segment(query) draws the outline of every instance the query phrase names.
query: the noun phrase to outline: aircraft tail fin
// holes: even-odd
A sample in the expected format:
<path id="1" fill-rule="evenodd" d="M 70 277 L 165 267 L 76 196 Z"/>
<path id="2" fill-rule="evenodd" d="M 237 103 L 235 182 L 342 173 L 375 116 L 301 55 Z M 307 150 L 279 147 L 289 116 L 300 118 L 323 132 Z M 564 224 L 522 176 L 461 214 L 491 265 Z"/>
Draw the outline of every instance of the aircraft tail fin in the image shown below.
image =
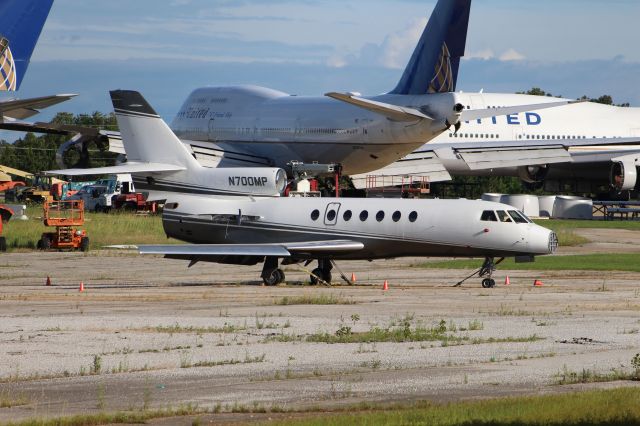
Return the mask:
<path id="1" fill-rule="evenodd" d="M 134 162 L 167 164 L 189 168 L 197 168 L 201 167 L 185 146 L 138 91 L 116 90 L 110 92 L 110 94 L 128 161 Z"/>
<path id="2" fill-rule="evenodd" d="M 418 95 L 432 93 L 454 92 L 456 87 L 460 58 L 464 56 L 470 12 L 471 0 L 439 0 L 398 84 L 390 93 L 406 95 Z"/>
<path id="3" fill-rule="evenodd" d="M 28 67 L 31 56 L 53 3 L 53 0 L 0 0 L 0 91 L 13 91 L 18 90 Z"/>

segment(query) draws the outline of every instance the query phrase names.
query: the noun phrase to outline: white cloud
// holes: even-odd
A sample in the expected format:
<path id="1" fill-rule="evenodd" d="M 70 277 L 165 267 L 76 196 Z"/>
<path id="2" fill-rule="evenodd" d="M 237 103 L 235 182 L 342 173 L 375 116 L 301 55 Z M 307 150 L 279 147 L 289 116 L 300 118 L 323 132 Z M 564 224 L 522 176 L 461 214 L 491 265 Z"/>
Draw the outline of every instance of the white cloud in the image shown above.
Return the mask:
<path id="1" fill-rule="evenodd" d="M 427 18 L 421 18 L 413 21 L 410 25 L 403 29 L 387 35 L 381 44 L 366 43 L 359 52 L 345 55 L 335 55 L 327 60 L 327 65 L 339 68 L 348 65 L 370 65 L 393 69 L 401 69 L 405 67 L 414 48 L 427 23 Z"/>
<path id="2" fill-rule="evenodd" d="M 495 58 L 495 54 L 493 50 L 489 49 L 486 49 L 475 52 L 466 52 L 464 59 L 474 59 L 489 60 Z"/>
<path id="3" fill-rule="evenodd" d="M 500 61 L 520 61 L 526 59 L 526 57 L 522 54 L 515 50 L 516 49 L 511 48 L 506 51 L 499 57 Z"/>

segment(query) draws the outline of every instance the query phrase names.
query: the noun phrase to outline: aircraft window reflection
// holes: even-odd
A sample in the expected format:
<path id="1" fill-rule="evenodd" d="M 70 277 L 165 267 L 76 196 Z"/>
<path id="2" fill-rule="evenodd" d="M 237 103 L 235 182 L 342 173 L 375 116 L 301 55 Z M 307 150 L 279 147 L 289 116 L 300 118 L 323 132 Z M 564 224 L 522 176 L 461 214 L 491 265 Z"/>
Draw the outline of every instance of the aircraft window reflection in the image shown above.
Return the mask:
<path id="1" fill-rule="evenodd" d="M 401 218 L 401 212 L 399 211 L 395 211 L 392 216 L 392 220 L 395 222 L 398 222 Z"/>
<path id="2" fill-rule="evenodd" d="M 332 209 L 327 212 L 327 221 L 332 222 L 336 217 L 336 211 Z"/>
<path id="3" fill-rule="evenodd" d="M 519 212 L 514 210 L 507 211 L 516 223 L 529 223 L 529 222 L 523 214 Z"/>
<path id="4" fill-rule="evenodd" d="M 352 217 L 352 211 L 350 210 L 346 210 L 343 214 L 343 220 L 345 221 L 349 221 Z"/>
<path id="5" fill-rule="evenodd" d="M 417 219 L 418 215 L 416 211 L 412 211 L 409 215 L 409 221 L 411 222 L 415 222 Z"/>
<path id="6" fill-rule="evenodd" d="M 512 222 L 512 221 L 508 214 L 504 211 L 497 211 L 498 217 L 499 215 L 500 222 Z"/>
<path id="7" fill-rule="evenodd" d="M 317 210 L 313 210 L 311 214 L 311 218 L 314 222 L 315 221 L 319 218 L 320 213 L 319 210 L 315 209 Z"/>
<path id="8" fill-rule="evenodd" d="M 376 215 L 376 219 L 379 223 L 380 222 L 384 219 L 385 215 L 384 211 L 380 210 Z"/>
<path id="9" fill-rule="evenodd" d="M 483 211 L 481 218 L 481 221 L 488 221 L 497 222 L 497 218 L 495 212 L 491 210 L 487 210 L 489 211 Z"/>
<path id="10" fill-rule="evenodd" d="M 360 213 L 359 217 L 362 222 L 366 221 L 368 217 L 368 211 L 364 210 Z"/>

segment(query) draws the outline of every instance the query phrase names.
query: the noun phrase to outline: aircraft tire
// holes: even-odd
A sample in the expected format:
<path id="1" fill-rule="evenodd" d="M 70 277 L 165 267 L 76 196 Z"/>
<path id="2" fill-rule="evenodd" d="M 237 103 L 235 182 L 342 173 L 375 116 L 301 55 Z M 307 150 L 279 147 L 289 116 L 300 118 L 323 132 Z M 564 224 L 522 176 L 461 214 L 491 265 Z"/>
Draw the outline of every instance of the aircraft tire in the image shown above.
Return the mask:
<path id="1" fill-rule="evenodd" d="M 284 273 L 283 273 L 278 269 L 273 269 L 267 276 L 263 277 L 263 281 L 266 286 L 273 286 L 277 285 L 280 281 L 279 280 L 284 277 Z"/>
<path id="2" fill-rule="evenodd" d="M 7 248 L 6 239 L 5 237 L 0 237 L 0 252 L 6 252 Z"/>
<path id="3" fill-rule="evenodd" d="M 494 280 L 490 278 L 486 278 L 482 280 L 482 287 L 485 288 L 491 288 L 495 287 L 495 280 Z"/>

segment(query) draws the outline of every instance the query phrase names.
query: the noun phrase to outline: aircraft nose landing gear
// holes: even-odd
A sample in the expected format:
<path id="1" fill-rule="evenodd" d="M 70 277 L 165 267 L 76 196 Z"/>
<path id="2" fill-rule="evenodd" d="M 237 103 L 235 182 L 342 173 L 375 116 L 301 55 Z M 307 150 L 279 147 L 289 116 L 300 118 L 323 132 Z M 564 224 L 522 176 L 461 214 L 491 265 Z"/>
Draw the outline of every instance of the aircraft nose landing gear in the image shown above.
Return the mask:
<path id="1" fill-rule="evenodd" d="M 495 287 L 495 281 L 492 277 L 493 272 L 496 270 L 496 266 L 504 260 L 504 257 L 495 262 L 493 257 L 486 257 L 483 264 L 481 268 L 476 271 L 453 286 L 456 287 L 461 286 L 464 282 L 473 277 L 477 275 L 482 278 L 483 277 L 487 277 L 482 280 L 482 288 L 491 288 Z"/>

